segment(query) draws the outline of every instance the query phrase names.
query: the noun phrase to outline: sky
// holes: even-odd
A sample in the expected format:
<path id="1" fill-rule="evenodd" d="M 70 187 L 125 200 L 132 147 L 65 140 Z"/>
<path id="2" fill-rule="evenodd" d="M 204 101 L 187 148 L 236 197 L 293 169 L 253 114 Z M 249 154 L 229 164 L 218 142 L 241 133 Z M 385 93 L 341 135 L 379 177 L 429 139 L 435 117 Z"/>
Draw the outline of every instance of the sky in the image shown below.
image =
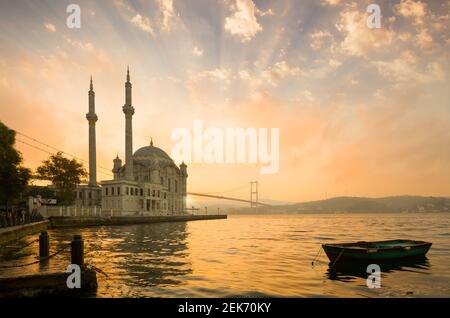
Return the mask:
<path id="1" fill-rule="evenodd" d="M 133 118 L 134 150 L 149 145 L 150 141 L 170 154 L 176 142 L 170 137 L 175 128 L 193 129 L 195 120 L 201 120 L 205 127 L 226 128 L 279 128 L 279 168 L 276 173 L 261 175 L 259 164 L 221 164 L 193 163 L 188 166 L 188 191 L 208 193 L 227 191 L 226 195 L 249 198 L 250 181 L 260 181 L 260 198 L 292 202 L 321 199 L 336 196 L 379 196 L 402 195 L 450 196 L 450 190 L 450 26 L 450 1 L 382 0 L 368 1 L 320 0 L 233 0 L 59 1 L 17 0 L 0 2 L 0 120 L 11 128 L 35 139 L 84 159 L 88 159 L 88 126 L 87 122 L 89 78 L 92 74 L 96 99 L 98 180 L 110 179 L 113 158 L 117 155 L 124 160 L 124 86 L 127 64 L 130 68 L 135 114 Z M 22 152 L 25 165 L 33 169 L 48 157 L 47 153 L 23 143 L 28 143 L 51 152 L 55 151 L 18 134 L 17 148 Z M 66 8 L 73 2 L 81 7 L 81 28 L 68 29 Z M 381 9 L 381 29 L 370 29 L 367 25 L 367 6 L 375 2 Z"/>

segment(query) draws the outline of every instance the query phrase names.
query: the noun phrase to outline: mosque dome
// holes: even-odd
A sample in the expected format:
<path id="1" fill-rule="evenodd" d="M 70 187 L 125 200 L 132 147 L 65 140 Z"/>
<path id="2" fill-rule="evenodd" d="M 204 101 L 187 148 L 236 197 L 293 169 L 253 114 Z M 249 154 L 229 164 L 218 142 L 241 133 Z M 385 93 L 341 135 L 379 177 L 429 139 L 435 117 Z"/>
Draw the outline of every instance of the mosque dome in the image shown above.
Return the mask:
<path id="1" fill-rule="evenodd" d="M 133 156 L 135 160 L 140 161 L 152 161 L 156 160 L 161 161 L 168 161 L 172 163 L 173 161 L 170 157 L 165 151 L 160 148 L 154 146 L 152 140 L 149 146 L 142 147 L 135 152 Z"/>

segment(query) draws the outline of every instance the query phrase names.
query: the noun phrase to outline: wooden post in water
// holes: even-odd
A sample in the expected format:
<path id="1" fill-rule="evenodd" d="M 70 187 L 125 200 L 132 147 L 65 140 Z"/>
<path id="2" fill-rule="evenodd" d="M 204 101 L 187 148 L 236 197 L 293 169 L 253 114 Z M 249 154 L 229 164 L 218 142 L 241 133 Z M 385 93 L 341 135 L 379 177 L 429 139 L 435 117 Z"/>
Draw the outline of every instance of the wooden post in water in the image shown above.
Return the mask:
<path id="1" fill-rule="evenodd" d="M 40 234 L 39 239 L 39 257 L 48 257 L 49 255 L 49 237 L 47 232 L 46 231 L 42 231 Z"/>
<path id="2" fill-rule="evenodd" d="M 84 243 L 81 235 L 74 235 L 71 244 L 71 264 L 76 264 L 80 266 L 84 265 Z"/>

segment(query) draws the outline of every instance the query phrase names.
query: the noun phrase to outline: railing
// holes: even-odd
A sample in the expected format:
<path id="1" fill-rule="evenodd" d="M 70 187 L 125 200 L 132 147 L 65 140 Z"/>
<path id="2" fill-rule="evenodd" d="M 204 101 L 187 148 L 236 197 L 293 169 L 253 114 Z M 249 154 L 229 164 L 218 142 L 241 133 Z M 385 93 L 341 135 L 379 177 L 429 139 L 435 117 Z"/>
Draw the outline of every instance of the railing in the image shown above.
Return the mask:
<path id="1" fill-rule="evenodd" d="M 41 221 L 43 220 L 43 216 L 35 210 L 31 212 L 27 209 L 11 209 L 9 210 L 4 210 L 0 211 L 0 228 L 4 228 L 21 225 L 28 224 Z"/>
<path id="2" fill-rule="evenodd" d="M 79 217 L 105 217 L 118 216 L 122 213 L 120 211 L 112 209 L 103 209 L 99 207 L 93 206 L 95 207 L 75 206 L 45 206 L 41 208 L 42 214 L 46 217 L 58 216 Z"/>

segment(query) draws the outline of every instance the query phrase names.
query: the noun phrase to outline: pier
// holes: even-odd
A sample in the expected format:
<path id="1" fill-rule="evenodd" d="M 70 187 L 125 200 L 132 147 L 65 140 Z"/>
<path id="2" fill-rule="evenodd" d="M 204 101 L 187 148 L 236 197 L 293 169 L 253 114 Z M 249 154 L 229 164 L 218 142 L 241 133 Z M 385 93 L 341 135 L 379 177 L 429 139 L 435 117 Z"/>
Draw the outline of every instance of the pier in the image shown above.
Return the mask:
<path id="1" fill-rule="evenodd" d="M 70 270 L 54 272 L 43 272 L 34 274 L 5 276 L 0 276 L 0 298 L 9 297 L 33 297 L 57 295 L 58 296 L 83 295 L 90 292 L 94 292 L 97 288 L 97 278 L 96 271 L 99 271 L 94 266 L 85 264 L 84 259 L 84 241 L 80 235 L 74 235 L 73 240 L 52 254 L 49 253 L 50 239 L 46 231 L 42 231 L 39 237 L 36 241 L 39 241 L 39 252 L 36 258 L 38 260 L 27 263 L 20 263 L 0 266 L 3 269 L 25 267 L 43 262 L 48 262 L 52 258 L 70 248 L 71 259 L 70 266 L 78 266 L 78 274 Z M 73 280 L 79 280 L 78 285 L 75 289 L 71 282 Z M 71 277 L 73 273 L 78 276 L 75 278 Z"/>
<path id="2" fill-rule="evenodd" d="M 5 243 L 19 239 L 23 237 L 31 234 L 38 233 L 47 229 L 50 225 L 50 221 L 46 220 L 43 221 L 13 226 L 4 228 L 0 228 L 0 245 Z"/>
<path id="3" fill-rule="evenodd" d="M 183 222 L 190 221 L 209 220 L 226 219 L 228 215 L 178 215 L 174 216 L 136 216 L 104 217 L 75 217 L 55 216 L 49 217 L 50 227 L 53 228 L 62 228 L 85 227 L 112 225 L 120 225 L 143 224 L 149 223 L 172 222 Z"/>

